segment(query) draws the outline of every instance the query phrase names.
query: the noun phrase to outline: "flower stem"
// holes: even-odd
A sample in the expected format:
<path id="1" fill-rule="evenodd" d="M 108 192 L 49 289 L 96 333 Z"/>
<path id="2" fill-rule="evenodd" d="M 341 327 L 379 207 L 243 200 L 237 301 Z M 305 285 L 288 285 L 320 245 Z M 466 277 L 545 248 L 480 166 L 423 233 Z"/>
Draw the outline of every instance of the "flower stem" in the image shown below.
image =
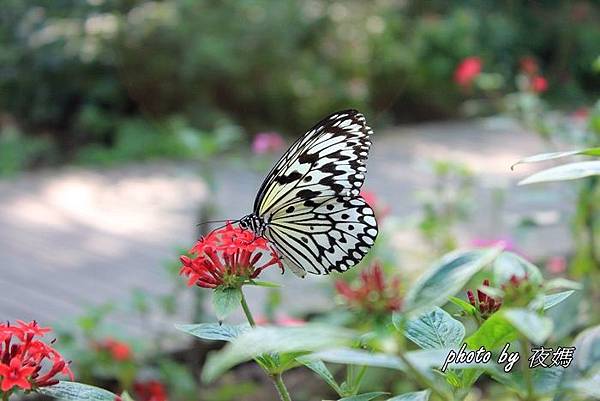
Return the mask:
<path id="1" fill-rule="evenodd" d="M 520 342 L 521 346 L 521 354 L 523 355 L 523 359 L 521 363 L 523 374 L 523 378 L 525 382 L 526 388 L 526 396 L 525 400 L 529 401 L 538 399 L 535 396 L 531 372 L 529 367 L 526 362 L 529 358 L 529 349 L 530 345 L 528 341 L 522 338 Z"/>
<path id="2" fill-rule="evenodd" d="M 279 373 L 272 376 L 274 384 L 278 392 L 281 401 L 291 401 L 291 398 L 289 393 L 283 381 L 282 377 L 283 376 Z"/>
<path id="3" fill-rule="evenodd" d="M 291 401 L 291 397 L 283 381 L 281 373 L 270 374 L 267 369 L 263 367 L 272 379 L 280 397 L 281 401 Z M 241 288 L 240 287 L 241 299 L 241 305 L 248 322 L 253 328 L 256 327 L 256 324 L 252 314 L 247 303 L 245 296 Z"/>
<path id="4" fill-rule="evenodd" d="M 0 393 L 2 393 L 2 401 L 8 401 L 10 396 L 10 391 L 6 391 L 8 392 L 1 392 Z"/>
<path id="5" fill-rule="evenodd" d="M 253 317 L 248 305 L 244 294 L 242 289 L 240 287 L 241 299 L 241 305 L 245 315 L 251 327 L 256 327 L 256 324 Z"/>

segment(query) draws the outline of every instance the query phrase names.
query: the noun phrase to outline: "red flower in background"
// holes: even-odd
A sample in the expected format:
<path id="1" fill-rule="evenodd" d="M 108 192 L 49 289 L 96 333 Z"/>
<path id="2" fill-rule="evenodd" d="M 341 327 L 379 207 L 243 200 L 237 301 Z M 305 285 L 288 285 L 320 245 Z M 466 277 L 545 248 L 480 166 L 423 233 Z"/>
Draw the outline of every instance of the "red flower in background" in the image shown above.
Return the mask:
<path id="1" fill-rule="evenodd" d="M 160 381 L 154 380 L 150 380 L 143 382 L 136 382 L 134 385 L 134 390 L 137 396 L 138 401 L 167 401 L 167 394 L 166 390 L 164 386 Z"/>
<path id="2" fill-rule="evenodd" d="M 527 57 L 522 57 L 520 61 L 520 67 L 523 72 L 524 73 L 531 76 L 537 74 L 537 73 L 539 69 L 537 61 L 532 57 L 530 56 L 525 56 Z"/>
<path id="3" fill-rule="evenodd" d="M 254 137 L 252 144 L 252 151 L 256 154 L 264 154 L 273 152 L 277 152 L 283 150 L 285 143 L 282 137 L 278 133 L 272 132 L 265 132 L 259 133 Z"/>
<path id="4" fill-rule="evenodd" d="M 549 259 L 546 264 L 546 270 L 553 274 L 560 274 L 565 272 L 568 264 L 566 259 L 564 257 L 560 256 L 554 256 Z"/>
<path id="5" fill-rule="evenodd" d="M 360 284 L 357 286 L 352 286 L 342 280 L 336 281 L 335 286 L 336 290 L 344 299 L 349 306 L 368 312 L 386 312 L 399 310 L 402 303 L 402 299 L 400 295 L 400 282 L 398 277 L 393 278 L 390 282 L 386 283 L 382 267 L 379 263 L 375 263 L 371 268 L 362 270 L 360 274 Z"/>
<path id="6" fill-rule="evenodd" d="M 533 76 L 531 80 L 531 88 L 534 92 L 538 93 L 542 93 L 548 90 L 548 83 L 546 79 L 544 77 L 540 76 Z"/>
<path id="7" fill-rule="evenodd" d="M 270 246 L 265 238 L 256 236 L 252 231 L 233 226 L 230 222 L 224 228 L 214 231 L 198 241 L 190 251 L 193 257 L 181 256 L 182 267 L 180 271 L 180 275 L 187 277 L 189 286 L 195 285 L 206 288 L 215 288 L 222 285 L 229 286 L 236 286 L 245 281 L 256 278 L 264 269 L 274 265 L 279 266 L 283 273 L 283 266 L 276 252 Z M 259 263 L 266 255 L 268 259 L 263 263 Z"/>
<path id="8" fill-rule="evenodd" d="M 17 321 L 17 325 L 13 326 L 8 323 L 0 323 L 0 391 L 5 392 L 11 391 L 16 387 L 26 391 L 34 388 L 48 386 L 58 383 L 57 375 L 62 374 L 69 375 L 72 379 L 73 375 L 63 357 L 53 348 L 39 339 L 52 330 L 48 328 L 42 328 L 34 321 L 28 323 L 21 321 Z"/>
<path id="9" fill-rule="evenodd" d="M 381 199 L 377 196 L 374 192 L 362 189 L 360 194 L 367 204 L 373 209 L 375 216 L 378 220 L 383 220 L 390 212 L 390 207 L 379 200 Z"/>
<path id="10" fill-rule="evenodd" d="M 478 57 L 467 57 L 458 65 L 454 73 L 454 81 L 459 85 L 464 87 L 469 86 L 476 77 L 481 73 L 482 69 L 482 60 Z"/>
<path id="11" fill-rule="evenodd" d="M 99 350 L 107 351 L 111 356 L 114 360 L 122 362 L 123 361 L 127 361 L 132 359 L 132 353 L 131 349 L 128 344 L 113 338 L 107 338 L 97 343 L 96 345 Z"/>

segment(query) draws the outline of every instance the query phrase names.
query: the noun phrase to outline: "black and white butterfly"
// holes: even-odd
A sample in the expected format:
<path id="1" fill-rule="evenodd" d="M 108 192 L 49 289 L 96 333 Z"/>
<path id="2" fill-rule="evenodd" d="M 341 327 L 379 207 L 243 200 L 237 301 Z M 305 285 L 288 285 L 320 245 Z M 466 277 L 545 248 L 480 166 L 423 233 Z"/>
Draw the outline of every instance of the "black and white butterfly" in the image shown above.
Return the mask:
<path id="1" fill-rule="evenodd" d="M 357 264 L 367 253 L 376 240 L 378 230 L 374 212 L 360 195 L 360 189 L 365 179 L 366 163 L 371 142 L 369 137 L 374 132 L 366 124 L 365 116 L 355 110 L 344 110 L 332 114 L 322 120 L 294 143 L 269 172 L 257 194 L 252 213 L 240 219 L 239 224 L 242 229 L 251 229 L 258 236 L 263 236 L 272 242 L 281 255 L 284 265 L 303 278 L 307 272 L 315 274 L 328 274 L 333 270 L 342 272 Z"/>

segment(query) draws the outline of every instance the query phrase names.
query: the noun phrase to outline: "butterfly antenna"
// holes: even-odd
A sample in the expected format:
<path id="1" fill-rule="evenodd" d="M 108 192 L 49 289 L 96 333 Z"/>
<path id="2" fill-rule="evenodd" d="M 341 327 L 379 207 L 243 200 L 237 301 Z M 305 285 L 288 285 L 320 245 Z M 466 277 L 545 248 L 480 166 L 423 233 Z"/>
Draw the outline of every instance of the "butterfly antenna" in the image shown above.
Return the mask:
<path id="1" fill-rule="evenodd" d="M 229 221 L 233 222 L 231 223 L 239 221 L 239 220 L 234 221 L 230 220 L 212 220 L 210 221 L 205 221 L 197 224 L 197 226 L 200 226 L 208 224 L 221 223 L 225 223 Z"/>

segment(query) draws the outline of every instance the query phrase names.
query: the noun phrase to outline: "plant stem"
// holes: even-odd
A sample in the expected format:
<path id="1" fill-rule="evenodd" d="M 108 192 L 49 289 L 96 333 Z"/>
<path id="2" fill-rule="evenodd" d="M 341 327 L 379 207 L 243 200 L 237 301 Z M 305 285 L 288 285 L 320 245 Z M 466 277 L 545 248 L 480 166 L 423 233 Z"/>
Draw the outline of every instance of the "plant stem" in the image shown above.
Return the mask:
<path id="1" fill-rule="evenodd" d="M 291 401 L 291 398 L 289 393 L 283 381 L 282 376 L 280 373 L 278 374 L 272 375 L 273 381 L 276 388 L 280 397 L 281 401 Z"/>
<path id="2" fill-rule="evenodd" d="M 448 396 L 438 389 L 433 381 L 419 371 L 405 355 L 403 351 L 399 351 L 399 356 L 402 361 L 406 366 L 408 370 L 420 384 L 427 388 L 431 389 L 431 392 L 436 395 L 440 398 L 444 400 L 452 400 Z"/>
<path id="3" fill-rule="evenodd" d="M 10 396 L 10 391 L 6 391 L 8 392 L 2 392 L 2 401 L 8 401 Z"/>
<path id="4" fill-rule="evenodd" d="M 268 372 L 266 368 L 263 367 L 268 375 L 271 377 L 280 397 L 281 401 L 291 401 L 290 395 L 283 381 L 281 373 L 272 373 Z M 252 314 L 247 303 L 245 296 L 241 288 L 240 287 L 241 299 L 241 305 L 248 322 L 253 328 L 256 327 L 256 324 Z"/>
<path id="5" fill-rule="evenodd" d="M 241 305 L 248 322 L 251 326 L 252 327 L 256 327 L 256 324 L 253 317 L 248 305 L 244 294 L 241 288 L 240 287 L 241 299 Z"/>
<path id="6" fill-rule="evenodd" d="M 529 349 L 530 345 L 528 341 L 522 338 L 520 342 L 521 346 L 521 353 L 523 356 L 521 363 L 523 374 L 523 378 L 525 382 L 526 388 L 526 396 L 525 400 L 532 401 L 536 399 L 534 394 L 534 390 L 532 378 L 531 371 L 529 367 L 526 362 L 529 358 Z"/>

